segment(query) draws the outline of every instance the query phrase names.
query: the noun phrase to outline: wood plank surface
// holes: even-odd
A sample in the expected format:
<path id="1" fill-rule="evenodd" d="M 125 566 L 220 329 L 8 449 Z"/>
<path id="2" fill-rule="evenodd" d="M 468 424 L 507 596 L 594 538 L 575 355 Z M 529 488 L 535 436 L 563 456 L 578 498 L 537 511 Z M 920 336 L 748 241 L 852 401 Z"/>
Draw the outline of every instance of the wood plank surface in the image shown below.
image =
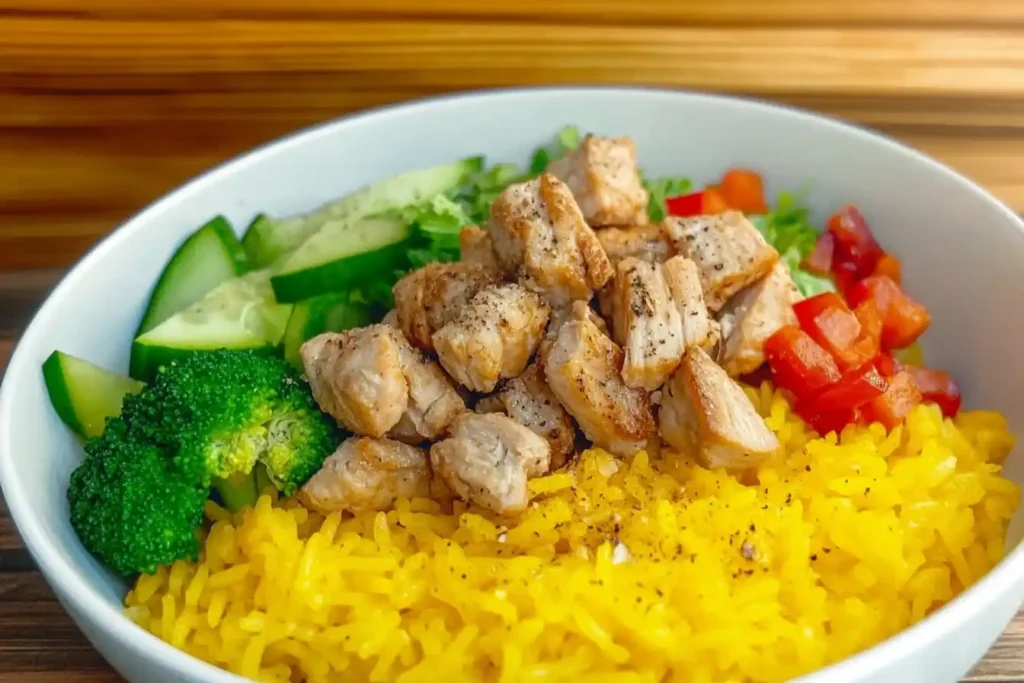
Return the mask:
<path id="1" fill-rule="evenodd" d="M 566 83 L 635 83 L 754 95 L 832 114 L 871 126 L 923 150 L 976 179 L 1017 210 L 1024 211 L 1024 2 L 1013 0 L 862 0 L 853 3 L 828 0 L 531 0 L 476 2 L 453 0 L 178 0 L 161 4 L 137 0 L 0 0 L 0 373 L 21 329 L 59 273 L 102 235 L 149 202 L 211 165 L 294 129 L 365 108 L 432 94 L 486 87 Z M 38 575 L 0 501 L 0 683 L 104 683 L 119 680 L 79 635 Z M 1024 615 L 1017 620 L 970 676 L 971 681 L 1024 681 Z"/>

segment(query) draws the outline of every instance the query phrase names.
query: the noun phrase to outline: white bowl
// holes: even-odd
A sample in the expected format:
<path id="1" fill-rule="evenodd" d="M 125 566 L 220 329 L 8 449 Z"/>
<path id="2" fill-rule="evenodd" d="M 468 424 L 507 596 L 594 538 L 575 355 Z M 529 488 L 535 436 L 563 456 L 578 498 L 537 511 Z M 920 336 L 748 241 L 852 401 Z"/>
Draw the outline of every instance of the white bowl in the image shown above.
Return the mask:
<path id="1" fill-rule="evenodd" d="M 113 369 L 126 369 L 130 339 L 157 274 L 183 236 L 217 212 L 243 227 L 257 212 L 296 213 L 398 172 L 484 152 L 490 160 L 525 162 L 529 151 L 567 123 L 598 133 L 634 137 L 642 166 L 651 175 L 685 175 L 699 182 L 714 179 L 729 165 L 747 165 L 764 171 L 770 193 L 807 186 L 818 223 L 842 203 L 857 203 L 885 246 L 900 256 L 910 292 L 929 307 L 934 321 L 925 343 L 929 362 L 952 371 L 964 383 L 967 405 L 1003 411 L 1018 434 L 1024 424 L 1024 367 L 1018 352 L 1024 333 L 1024 229 L 1018 217 L 975 184 L 929 158 L 885 138 L 836 121 L 785 108 L 733 98 L 651 90 L 601 89 L 540 89 L 461 95 L 392 107 L 326 124 L 270 144 L 204 175 L 147 208 L 96 247 L 65 278 L 35 316 L 12 357 L 0 395 L 0 483 L 18 529 L 50 585 L 90 641 L 129 681 L 227 683 L 240 678 L 194 659 L 141 630 L 120 613 L 125 584 L 101 567 L 82 547 L 69 524 L 64 490 L 81 451 L 49 405 L 39 366 L 55 347 Z M 801 679 L 805 683 L 956 681 L 979 659 L 1009 621 L 1024 599 L 1024 552 L 1018 543 L 1023 512 L 1011 526 L 1008 557 L 973 587 L 926 620 L 870 650 Z M 1024 462 L 1011 455 L 1007 474 L 1024 484 Z"/>

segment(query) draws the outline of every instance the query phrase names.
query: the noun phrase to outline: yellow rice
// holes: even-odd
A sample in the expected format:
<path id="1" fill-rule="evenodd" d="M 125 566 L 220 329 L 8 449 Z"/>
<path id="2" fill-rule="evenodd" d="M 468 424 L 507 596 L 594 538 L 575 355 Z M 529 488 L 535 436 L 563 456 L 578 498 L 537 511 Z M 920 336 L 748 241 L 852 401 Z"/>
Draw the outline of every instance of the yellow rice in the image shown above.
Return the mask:
<path id="1" fill-rule="evenodd" d="M 1000 475 L 1000 464 L 1014 444 L 1002 415 L 989 412 L 963 412 L 955 421 L 943 420 L 934 405 L 917 407 L 904 426 L 887 435 L 880 425 L 847 429 L 840 440 L 814 438 L 768 385 L 749 392 L 784 446 L 779 455 L 740 483 L 735 477 L 666 455 L 664 459 L 643 453 L 625 461 L 598 450 L 587 451 L 571 468 L 530 482 L 534 503 L 520 519 L 503 521 L 460 506 L 447 515 L 431 500 L 402 501 L 389 513 L 320 517 L 289 500 L 277 502 L 265 494 L 254 509 L 232 516 L 210 505 L 211 526 L 198 564 L 180 562 L 139 579 L 126 599 L 126 612 L 142 627 L 199 658 L 251 678 L 266 681 L 516 681 L 535 678 L 571 681 L 778 681 L 809 671 L 868 647 L 927 615 L 978 579 L 1002 557 L 1005 529 L 1020 500 L 1018 487 Z"/>

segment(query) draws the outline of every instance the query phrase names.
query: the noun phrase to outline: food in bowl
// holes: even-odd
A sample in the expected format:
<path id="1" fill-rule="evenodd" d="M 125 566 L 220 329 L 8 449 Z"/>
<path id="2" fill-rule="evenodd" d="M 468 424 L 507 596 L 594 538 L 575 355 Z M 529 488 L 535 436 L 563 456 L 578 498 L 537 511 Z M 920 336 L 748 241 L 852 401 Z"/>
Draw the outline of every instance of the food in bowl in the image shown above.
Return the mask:
<path id="1" fill-rule="evenodd" d="M 769 208 L 757 173 L 731 168 L 716 185 L 694 191 L 683 178 L 643 180 L 630 140 L 579 136 L 569 128 L 535 154 L 529 170 L 471 159 L 397 176 L 302 217 L 254 220 L 240 243 L 222 218 L 211 221 L 183 243 L 161 274 L 133 344 L 129 378 L 55 351 L 43 369 L 57 413 L 86 440 L 86 457 L 68 487 L 72 523 L 89 552 L 134 583 L 124 600 L 126 613 L 142 627 L 190 654 L 250 678 L 270 681 L 606 678 L 610 680 L 777 681 L 807 672 L 870 646 L 921 619 L 976 581 L 1002 557 L 1006 526 L 1019 502 L 1019 490 L 999 473 L 1014 440 L 998 413 L 961 410 L 959 388 L 948 374 L 924 367 L 915 343 L 930 323 L 929 313 L 903 290 L 898 259 L 878 245 L 859 210 L 842 206 L 819 236 L 791 194 Z"/>

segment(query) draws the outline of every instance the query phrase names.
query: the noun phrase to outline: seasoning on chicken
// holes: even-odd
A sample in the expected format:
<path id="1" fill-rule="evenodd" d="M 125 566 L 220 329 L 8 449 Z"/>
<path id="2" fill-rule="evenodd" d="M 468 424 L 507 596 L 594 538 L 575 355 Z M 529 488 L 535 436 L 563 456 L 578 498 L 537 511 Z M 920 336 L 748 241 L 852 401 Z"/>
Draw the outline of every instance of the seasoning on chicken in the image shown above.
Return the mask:
<path id="1" fill-rule="evenodd" d="M 325 460 L 321 469 L 307 481 L 298 494 L 300 502 L 324 514 L 345 510 L 355 512 L 371 510 L 387 510 L 400 498 L 432 497 L 432 476 L 427 452 L 396 441 L 363 437 L 352 437 L 345 440 L 332 455 Z"/>
<path id="2" fill-rule="evenodd" d="M 693 261 L 681 256 L 676 256 L 669 259 L 662 265 L 661 269 L 671 295 L 680 315 L 684 348 L 699 346 L 705 350 L 713 348 L 720 338 L 720 326 L 709 314 L 704 298 L 697 266 Z"/>
<path id="3" fill-rule="evenodd" d="M 641 260 L 660 263 L 674 255 L 675 250 L 670 239 L 660 224 L 652 224 L 627 227 L 610 227 L 599 230 L 596 234 L 610 261 L 614 264 L 627 257 L 633 257 Z"/>
<path id="4" fill-rule="evenodd" d="M 685 350 L 680 313 L 672 297 L 660 264 L 643 261 L 629 257 L 619 262 L 611 293 L 613 338 L 624 350 L 624 359 L 621 373 L 626 385 L 652 391 L 660 387 L 678 365 Z"/>
<path id="5" fill-rule="evenodd" d="M 654 428 L 654 421 L 647 392 L 642 389 L 627 387 L 621 376 L 624 357 L 623 351 L 592 321 L 590 308 L 582 302 L 575 302 L 573 319 L 561 326 L 554 341 L 543 355 L 543 370 L 552 392 L 575 419 L 586 436 L 598 446 L 620 455 L 628 455 L 641 450 Z"/>
<path id="6" fill-rule="evenodd" d="M 678 253 L 694 261 L 698 268 L 706 305 L 709 310 L 716 312 L 736 293 L 766 276 L 778 260 L 779 255 L 764 239 L 754 226 L 739 211 L 728 211 L 720 214 L 695 216 L 686 218 L 670 217 L 662 224 L 671 238 Z"/>
<path id="7" fill-rule="evenodd" d="M 593 291 L 603 286 L 613 275 L 612 267 L 594 232 L 587 224 L 568 187 L 552 175 L 546 173 L 537 179 L 512 185 L 505 189 L 493 204 L 488 227 L 499 263 L 507 274 L 518 277 L 524 286 L 543 295 L 552 305 L 562 305 L 574 300 L 589 300 Z"/>
<path id="8" fill-rule="evenodd" d="M 483 266 L 500 273 L 501 268 L 496 257 L 491 236 L 486 230 L 474 225 L 462 227 L 459 236 L 461 262 L 473 263 Z"/>
<path id="9" fill-rule="evenodd" d="M 741 387 L 699 347 L 691 347 L 678 369 L 665 385 L 659 412 L 661 438 L 679 452 L 699 460 L 707 467 L 722 467 L 735 470 L 753 467 L 780 447 L 777 438 L 769 429 Z"/>
<path id="10" fill-rule="evenodd" d="M 766 340 L 784 326 L 799 324 L 791 306 L 802 298 L 785 263 L 780 261 L 766 278 L 739 293 L 725 305 L 721 314 L 722 321 L 728 321 L 729 333 L 725 339 L 719 361 L 729 375 L 735 377 L 756 370 L 765 360 L 763 347 Z"/>
<path id="11" fill-rule="evenodd" d="M 364 436 L 383 437 L 406 417 L 407 423 L 397 432 L 410 440 L 410 428 L 425 439 L 435 438 L 457 414 L 464 411 L 464 403 L 440 367 L 414 349 L 395 327 L 378 324 L 341 333 L 324 333 L 304 343 L 301 350 L 304 369 L 317 403 L 347 429 Z"/>
<path id="12" fill-rule="evenodd" d="M 459 382 L 473 391 L 486 392 L 493 390 L 499 379 L 514 377 L 522 372 L 541 341 L 549 316 L 549 307 L 540 296 L 516 284 L 512 283 L 488 287 L 476 293 L 456 318 L 434 333 L 432 340 L 442 365 Z"/>
<path id="13" fill-rule="evenodd" d="M 466 413 L 456 419 L 451 426 L 450 437 L 433 445 L 429 452 L 433 471 L 457 496 L 499 514 L 516 513 L 525 510 L 528 501 L 527 478 L 541 475 L 549 470 L 550 454 L 547 441 L 505 415 L 493 413 L 484 414 Z"/>
<path id="14" fill-rule="evenodd" d="M 484 287 L 501 281 L 497 273 L 480 264 L 464 262 L 428 264 L 406 275 L 394 285 L 393 290 L 399 326 L 412 344 L 426 351 L 433 351 L 432 334 L 455 318 L 473 296 Z"/>
<path id="15" fill-rule="evenodd" d="M 533 362 L 521 375 L 506 382 L 499 392 L 480 401 L 475 408 L 477 412 L 502 412 L 548 441 L 550 449 L 551 471 L 562 467 L 573 453 L 576 436 L 576 431 L 572 419 L 551 391 L 539 363 Z"/>
<path id="16" fill-rule="evenodd" d="M 572 192 L 588 223 L 594 226 L 602 226 L 647 223 L 648 192 L 644 187 L 639 173 L 635 143 L 631 138 L 606 138 L 586 135 L 575 150 L 548 165 L 548 172 L 565 182 Z"/>

